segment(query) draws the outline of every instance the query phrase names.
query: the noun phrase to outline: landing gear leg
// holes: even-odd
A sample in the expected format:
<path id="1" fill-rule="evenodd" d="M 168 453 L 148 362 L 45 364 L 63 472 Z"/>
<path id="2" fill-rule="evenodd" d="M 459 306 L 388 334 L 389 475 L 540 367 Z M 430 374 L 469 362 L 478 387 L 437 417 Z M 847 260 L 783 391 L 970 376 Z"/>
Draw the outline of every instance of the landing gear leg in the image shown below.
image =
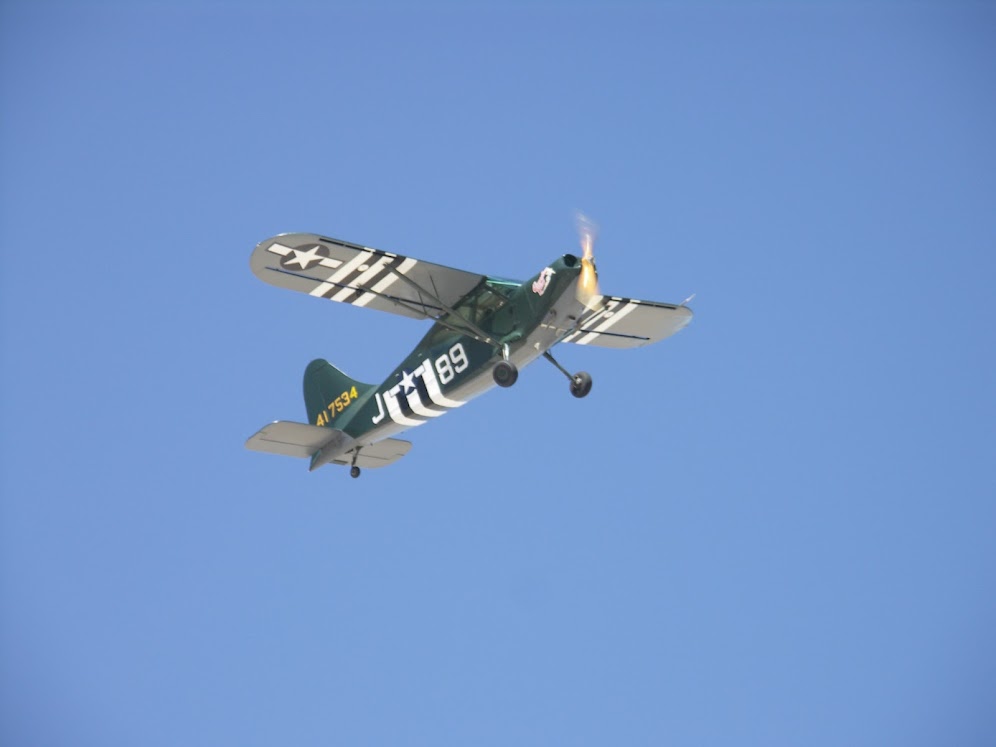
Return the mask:
<path id="1" fill-rule="evenodd" d="M 507 344 L 502 346 L 503 360 L 499 361 L 493 368 L 493 378 L 496 384 L 505 388 L 510 387 L 517 381 L 518 375 L 517 367 L 509 360 L 509 349 Z"/>
<path id="2" fill-rule="evenodd" d="M 359 451 L 358 449 L 353 453 L 352 463 L 350 469 L 350 477 L 355 479 L 359 477 L 361 473 L 360 467 L 356 466 L 356 461 L 359 455 Z"/>
<path id="3" fill-rule="evenodd" d="M 566 369 L 547 351 L 542 355 L 569 379 L 571 394 L 578 398 L 583 398 L 590 392 L 592 385 L 592 377 L 586 372 L 579 372 L 573 375 Z"/>

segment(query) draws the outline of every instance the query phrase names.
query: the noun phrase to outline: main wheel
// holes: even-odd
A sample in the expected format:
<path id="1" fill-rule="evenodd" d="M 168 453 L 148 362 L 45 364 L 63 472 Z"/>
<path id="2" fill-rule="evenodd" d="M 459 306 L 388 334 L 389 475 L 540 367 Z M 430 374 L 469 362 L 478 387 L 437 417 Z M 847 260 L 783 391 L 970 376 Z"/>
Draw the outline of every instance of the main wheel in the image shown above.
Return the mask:
<path id="1" fill-rule="evenodd" d="M 350 476 L 353 478 L 357 478 L 360 476 L 361 472 L 360 468 L 354 465 L 350 468 Z"/>
<path id="2" fill-rule="evenodd" d="M 493 376 L 495 383 L 502 387 L 510 387 L 517 381 L 518 373 L 517 367 L 513 363 L 503 360 L 497 363 L 493 369 Z"/>
<path id="3" fill-rule="evenodd" d="M 575 374 L 571 382 L 570 387 L 571 394 L 575 397 L 579 398 L 583 398 L 590 392 L 592 385 L 592 377 L 586 372 L 580 372 Z"/>

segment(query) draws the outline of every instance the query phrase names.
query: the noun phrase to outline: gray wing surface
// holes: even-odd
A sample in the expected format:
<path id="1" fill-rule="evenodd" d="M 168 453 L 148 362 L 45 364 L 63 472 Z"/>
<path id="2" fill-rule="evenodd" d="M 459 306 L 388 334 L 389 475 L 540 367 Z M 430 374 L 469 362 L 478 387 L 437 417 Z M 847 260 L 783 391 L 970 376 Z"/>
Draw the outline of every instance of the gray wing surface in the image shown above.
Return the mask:
<path id="1" fill-rule="evenodd" d="M 664 339 L 683 329 L 691 320 L 693 313 L 687 306 L 609 296 L 603 296 L 595 301 L 595 311 L 582 321 L 579 329 L 563 338 L 563 342 L 613 348 L 630 348 L 644 346 Z"/>
<path id="2" fill-rule="evenodd" d="M 276 421 L 265 426 L 246 441 L 246 447 L 253 450 L 301 458 L 310 457 L 316 452 L 335 441 L 339 441 L 344 448 L 353 442 L 344 432 L 335 429 L 288 421 Z"/>
<path id="3" fill-rule="evenodd" d="M 358 467 L 371 469 L 386 466 L 396 461 L 408 453 L 412 445 L 410 442 L 398 439 L 388 438 L 361 448 L 355 462 Z M 346 465 L 352 464 L 352 450 L 341 457 L 337 457 L 331 461 L 337 464 Z"/>
<path id="4" fill-rule="evenodd" d="M 354 440 L 341 430 L 288 421 L 276 421 L 265 426 L 247 440 L 246 447 L 258 451 L 301 458 L 309 458 L 329 446 L 338 454 L 329 460 L 336 464 L 345 465 L 355 464 L 362 468 L 378 468 L 390 464 L 404 456 L 413 445 L 407 441 L 390 438 L 360 447 L 355 461 L 352 457 L 356 449 Z"/>
<path id="5" fill-rule="evenodd" d="M 268 283 L 322 298 L 420 319 L 437 317 L 446 312 L 438 302 L 452 307 L 483 280 L 485 276 L 313 234 L 295 233 L 279 235 L 261 242 L 252 253 L 250 263 L 255 275 Z"/>

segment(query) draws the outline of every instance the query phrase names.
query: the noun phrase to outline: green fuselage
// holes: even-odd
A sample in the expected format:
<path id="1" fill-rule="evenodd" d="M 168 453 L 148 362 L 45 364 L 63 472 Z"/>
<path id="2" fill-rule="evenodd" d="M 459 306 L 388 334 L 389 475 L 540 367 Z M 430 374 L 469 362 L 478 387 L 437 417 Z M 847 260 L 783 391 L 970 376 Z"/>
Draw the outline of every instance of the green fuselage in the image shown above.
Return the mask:
<path id="1" fill-rule="evenodd" d="M 576 286 L 581 267 L 580 260 L 572 255 L 563 255 L 533 278 L 523 283 L 488 277 L 444 317 L 437 321 L 415 348 L 379 386 L 346 393 L 339 409 L 330 407 L 335 413 L 334 421 L 321 414 L 315 424 L 331 426 L 343 430 L 362 445 L 375 442 L 439 416 L 481 394 L 496 385 L 492 375 L 493 366 L 504 357 L 520 368 L 534 360 L 576 328 L 585 306 L 576 298 Z"/>

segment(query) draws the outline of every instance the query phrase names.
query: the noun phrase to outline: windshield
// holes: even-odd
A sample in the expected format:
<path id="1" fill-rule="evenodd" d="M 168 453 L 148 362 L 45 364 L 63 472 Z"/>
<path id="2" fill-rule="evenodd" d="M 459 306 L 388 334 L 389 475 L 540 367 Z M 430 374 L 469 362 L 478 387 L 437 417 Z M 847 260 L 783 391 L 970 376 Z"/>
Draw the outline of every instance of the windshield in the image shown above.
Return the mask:
<path id="1" fill-rule="evenodd" d="M 454 307 L 454 311 L 460 316 L 479 327 L 485 328 L 485 322 L 499 309 L 507 303 L 508 296 L 518 287 L 518 283 L 507 281 L 488 280 L 464 298 Z"/>

